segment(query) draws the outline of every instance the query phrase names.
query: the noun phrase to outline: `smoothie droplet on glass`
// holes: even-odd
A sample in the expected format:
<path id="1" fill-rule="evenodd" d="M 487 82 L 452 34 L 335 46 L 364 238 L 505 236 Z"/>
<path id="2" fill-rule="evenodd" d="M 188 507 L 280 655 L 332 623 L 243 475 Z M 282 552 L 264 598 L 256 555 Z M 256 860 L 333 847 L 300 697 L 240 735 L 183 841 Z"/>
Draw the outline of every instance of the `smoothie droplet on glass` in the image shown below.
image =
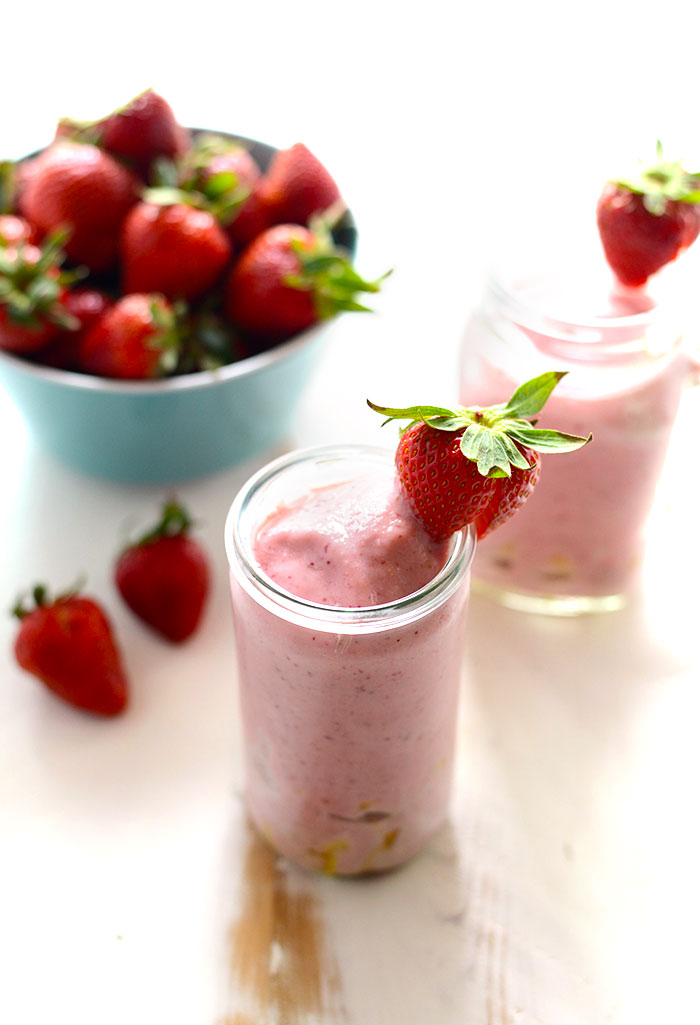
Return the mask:
<path id="1" fill-rule="evenodd" d="M 254 825 L 275 849 L 299 865 L 331 874 L 362 874 L 396 867 L 420 851 L 445 821 L 450 797 L 459 693 L 462 673 L 469 570 L 474 548 L 473 530 L 465 529 L 443 543 L 431 540 L 397 491 L 391 451 L 342 445 L 293 453 L 265 467 L 242 489 L 231 507 L 226 526 L 246 763 L 246 804 Z"/>
<path id="2" fill-rule="evenodd" d="M 470 319 L 461 349 L 460 388 L 462 397 L 486 406 L 520 379 L 552 365 L 567 373 L 538 420 L 538 427 L 554 426 L 568 433 L 592 432 L 595 442 L 563 459 L 545 460 L 536 491 L 521 512 L 492 535 L 479 542 L 472 575 L 475 587 L 518 609 L 565 614 L 615 609 L 623 605 L 636 583 L 643 562 L 645 529 L 690 365 L 682 350 L 675 308 L 656 303 L 645 290 L 617 287 L 605 266 L 589 265 L 585 272 L 571 272 L 562 259 L 560 267 L 493 275 L 487 282 L 481 306 Z"/>

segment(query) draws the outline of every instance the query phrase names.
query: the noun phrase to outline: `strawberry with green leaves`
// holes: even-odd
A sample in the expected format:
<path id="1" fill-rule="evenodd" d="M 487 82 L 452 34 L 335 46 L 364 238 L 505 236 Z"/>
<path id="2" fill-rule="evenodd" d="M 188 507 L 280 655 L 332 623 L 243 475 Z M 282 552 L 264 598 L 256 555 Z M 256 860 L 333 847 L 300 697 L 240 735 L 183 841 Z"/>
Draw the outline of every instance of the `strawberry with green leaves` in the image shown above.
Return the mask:
<path id="1" fill-rule="evenodd" d="M 99 318 L 81 339 L 78 354 L 78 365 L 83 372 L 111 378 L 130 380 L 153 379 L 174 371 L 178 362 L 180 346 L 179 310 L 175 308 L 161 295 L 135 293 L 120 298 Z"/>
<path id="2" fill-rule="evenodd" d="M 28 608 L 24 600 L 19 601 L 13 611 L 21 623 L 14 645 L 15 656 L 20 666 L 43 682 L 54 694 L 76 707 L 105 717 L 114 716 L 122 712 L 128 703 L 128 682 L 110 622 L 100 604 L 96 600 L 72 591 L 50 600 L 44 586 L 37 586 L 32 590 L 34 605 Z"/>
<path id="3" fill-rule="evenodd" d="M 665 161 L 661 145 L 657 143 L 657 160 L 653 165 L 643 168 L 636 179 L 618 179 L 608 182 L 599 198 L 597 206 L 597 224 L 606 259 L 619 281 L 627 287 L 642 287 L 649 278 L 675 259 L 694 242 L 700 232 L 700 174 L 687 173 L 679 162 Z"/>
<path id="4" fill-rule="evenodd" d="M 319 220 L 310 228 L 292 224 L 278 225 L 265 231 L 254 239 L 234 265 L 225 286 L 224 304 L 228 317 L 243 334 L 266 346 L 278 343 L 341 311 L 368 311 L 357 299 L 359 293 L 378 293 L 382 279 L 367 281 L 354 270 L 346 254 L 335 245 L 326 225 Z"/>
<path id="5" fill-rule="evenodd" d="M 136 542 L 127 546 L 118 557 L 114 572 L 116 585 L 122 597 L 132 611 L 152 629 L 170 641 L 179 643 L 189 638 L 198 627 L 208 594 L 210 572 L 207 558 L 201 545 L 191 535 L 192 521 L 183 506 L 174 500 L 165 504 L 159 523 Z"/>
<path id="6" fill-rule="evenodd" d="M 62 272 L 63 252 L 61 248 L 62 236 L 58 235 L 48 239 L 41 248 L 22 240 L 5 246 L 0 239 L 0 349 L 24 355 L 40 350 L 64 331 L 77 330 L 79 323 L 66 306 L 67 287 L 75 281 L 80 272 Z"/>
<path id="7" fill-rule="evenodd" d="M 153 162 L 159 158 L 174 159 L 188 151 L 191 143 L 189 133 L 177 120 L 169 103 L 152 89 L 147 89 L 108 115 L 95 121 L 77 121 L 67 118 L 61 120 L 57 128 L 57 136 L 90 143 L 97 145 L 118 159 L 127 163 L 145 178 Z"/>
<path id="8" fill-rule="evenodd" d="M 537 427 L 533 418 L 540 412 L 552 391 L 564 375 L 560 372 L 548 372 L 527 382 L 518 388 L 507 402 L 490 407 L 449 409 L 444 407 L 418 406 L 400 409 L 378 406 L 368 401 L 369 406 L 389 419 L 408 419 L 412 422 L 402 431 L 395 458 L 399 486 L 413 513 L 434 540 L 444 540 L 473 522 L 477 538 L 482 538 L 515 514 L 533 491 L 540 473 L 540 453 L 572 452 L 592 440 Z"/>

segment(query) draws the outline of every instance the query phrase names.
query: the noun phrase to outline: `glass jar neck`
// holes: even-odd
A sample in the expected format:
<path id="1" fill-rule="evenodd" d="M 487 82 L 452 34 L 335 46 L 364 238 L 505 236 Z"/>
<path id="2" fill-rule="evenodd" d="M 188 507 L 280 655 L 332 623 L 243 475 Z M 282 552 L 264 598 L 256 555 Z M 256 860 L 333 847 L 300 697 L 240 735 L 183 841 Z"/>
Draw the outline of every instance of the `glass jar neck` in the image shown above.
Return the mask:
<path id="1" fill-rule="evenodd" d="M 540 273 L 535 271 L 514 275 L 492 273 L 487 277 L 483 305 L 486 315 L 501 336 L 513 327 L 525 334 L 539 351 L 546 356 L 572 363 L 611 363 L 660 356 L 673 352 L 680 344 L 680 328 L 672 308 L 663 307 L 644 291 L 618 289 L 609 277 L 599 279 L 569 280 L 564 272 L 550 271 Z"/>

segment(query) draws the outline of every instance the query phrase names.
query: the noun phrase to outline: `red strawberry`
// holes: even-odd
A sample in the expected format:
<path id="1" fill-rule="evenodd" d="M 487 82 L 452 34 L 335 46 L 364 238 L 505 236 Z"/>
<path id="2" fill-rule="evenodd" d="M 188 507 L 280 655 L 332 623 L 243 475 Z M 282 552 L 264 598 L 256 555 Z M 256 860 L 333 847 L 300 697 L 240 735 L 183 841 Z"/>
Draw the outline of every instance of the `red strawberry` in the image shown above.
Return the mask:
<path id="1" fill-rule="evenodd" d="M 161 184 L 176 185 L 190 196 L 201 197 L 203 206 L 224 226 L 228 226 L 234 219 L 261 177 L 260 168 L 248 150 L 239 142 L 226 137 L 206 133 L 196 139 L 193 149 L 176 165 L 174 180 L 168 181 L 161 164 Z"/>
<path id="2" fill-rule="evenodd" d="M 225 233 L 211 213 L 183 203 L 171 205 L 157 205 L 151 202 L 140 202 L 131 211 L 123 224 L 120 242 L 123 270 L 123 291 L 128 292 L 159 292 L 171 299 L 181 298 L 192 300 L 202 295 L 214 286 L 228 263 L 231 253 L 231 244 Z M 151 195 L 159 190 L 151 190 L 146 195 Z"/>
<path id="3" fill-rule="evenodd" d="M 65 307 L 66 285 L 72 278 L 59 270 L 63 257 L 60 247 L 60 236 L 49 240 L 42 248 L 23 242 L 7 247 L 0 246 L 0 348 L 17 353 L 32 353 L 42 348 L 63 330 L 75 330 L 80 325 Z"/>
<path id="4" fill-rule="evenodd" d="M 251 192 L 236 211 L 234 218 L 227 228 L 227 232 L 234 245 L 241 249 L 248 245 L 255 238 L 272 225 L 270 212 L 264 200 L 264 181 L 260 178 L 254 185 Z"/>
<path id="5" fill-rule="evenodd" d="M 177 503 L 172 501 L 165 504 L 160 523 L 137 542 L 126 548 L 118 558 L 115 568 L 115 583 L 122 597 L 135 614 L 158 633 L 173 642 L 182 642 L 191 636 L 199 624 L 209 590 L 209 569 L 207 559 L 201 546 L 189 534 L 191 521 L 186 511 Z"/>
<path id="6" fill-rule="evenodd" d="M 187 151 L 191 144 L 189 132 L 177 121 L 171 107 L 163 97 L 149 89 L 138 95 L 123 107 L 115 111 L 100 122 L 98 144 L 115 156 L 128 160 L 143 174 L 147 173 L 150 164 L 158 157 L 174 159 Z"/>
<path id="7" fill-rule="evenodd" d="M 67 291 L 63 300 L 64 307 L 77 322 L 76 330 L 70 331 L 63 331 L 44 348 L 33 354 L 41 364 L 64 369 L 77 369 L 79 365 L 79 354 L 82 340 L 89 331 L 113 304 L 113 300 L 104 292 L 91 288 L 75 288 Z"/>
<path id="8" fill-rule="evenodd" d="M 368 404 L 389 419 L 409 419 L 413 421 L 402 433 L 395 459 L 400 488 L 414 514 L 434 540 L 444 540 L 470 523 L 474 523 L 477 538 L 481 538 L 511 517 L 527 499 L 536 485 L 540 470 L 539 452 L 563 452 L 576 450 L 592 439 L 536 428 L 529 418 L 539 413 L 563 373 L 554 372 L 541 375 L 519 387 L 506 404 L 485 408 L 451 410 L 442 407 L 424 406 L 395 409 Z"/>
<path id="9" fill-rule="evenodd" d="M 24 218 L 10 214 L 0 214 L 0 247 L 5 246 L 12 246 L 22 242 L 29 242 L 37 245 L 39 239 L 39 235 L 35 227 Z"/>
<path id="10" fill-rule="evenodd" d="M 61 141 L 53 144 L 37 158 L 19 199 L 21 211 L 44 234 L 63 229 L 70 231 L 65 243 L 65 250 L 70 260 L 87 265 L 92 271 L 102 271 L 112 268 L 117 258 L 119 230 L 124 217 L 138 199 L 137 178 L 106 153 L 92 145 Z"/>
<path id="11" fill-rule="evenodd" d="M 308 149 L 303 143 L 297 143 L 287 149 L 277 150 L 264 177 L 264 201 L 270 213 L 272 224 L 291 223 L 306 225 L 313 215 L 324 211 L 340 201 L 340 194 L 337 184 L 323 165 Z"/>
<path id="12" fill-rule="evenodd" d="M 643 170 L 636 181 L 617 180 L 607 183 L 597 203 L 597 224 L 606 259 L 620 282 L 626 286 L 637 287 L 644 285 L 649 278 L 691 245 L 700 233 L 700 175 L 686 173 L 680 163 L 665 162 L 660 143 L 657 147 L 657 164 Z"/>
<path id="13" fill-rule="evenodd" d="M 80 369 L 94 375 L 124 379 L 148 379 L 157 377 L 174 370 L 177 363 L 179 342 L 175 310 L 161 295 L 136 293 L 122 297 L 91 327 L 81 340 L 78 357 Z"/>
<path id="14" fill-rule="evenodd" d="M 15 655 L 20 666 L 40 679 L 47 687 L 64 700 L 75 706 L 102 716 L 113 716 L 123 711 L 128 701 L 128 684 L 109 621 L 99 604 L 92 599 L 72 592 L 49 602 L 44 587 L 36 587 L 33 592 L 36 607 L 28 611 L 20 601 L 14 611 L 22 623 L 15 641 Z"/>
<path id="15" fill-rule="evenodd" d="M 290 338 L 318 321 L 332 316 L 341 310 L 367 310 L 354 299 L 358 292 L 379 292 L 380 281 L 370 282 L 363 279 L 354 271 L 344 254 L 334 246 L 328 232 L 319 225 L 315 232 L 298 225 L 278 225 L 262 233 L 246 249 L 232 269 L 225 287 L 225 307 L 228 316 L 239 330 L 265 344 L 273 344 Z"/>
<path id="16" fill-rule="evenodd" d="M 188 130 L 179 124 L 170 106 L 163 97 L 150 89 L 143 92 L 105 117 L 92 121 L 77 121 L 70 118 L 63 118 L 57 126 L 56 137 L 97 145 L 119 159 L 128 162 L 141 176 L 146 177 L 153 161 L 160 157 L 174 160 L 189 149 L 191 142 Z"/>

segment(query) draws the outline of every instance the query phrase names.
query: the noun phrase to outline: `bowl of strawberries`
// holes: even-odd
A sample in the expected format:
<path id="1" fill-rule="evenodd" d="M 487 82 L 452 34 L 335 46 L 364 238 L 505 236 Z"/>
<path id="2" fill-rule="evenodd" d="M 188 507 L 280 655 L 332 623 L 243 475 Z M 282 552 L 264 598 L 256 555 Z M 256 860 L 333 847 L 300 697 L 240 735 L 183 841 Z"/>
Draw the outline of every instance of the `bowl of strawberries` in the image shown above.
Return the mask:
<path id="1" fill-rule="evenodd" d="M 39 443 L 60 460 L 85 473 L 118 480 L 164 482 L 216 472 L 276 443 L 287 429 L 326 333 L 340 312 L 366 310 L 365 294 L 379 291 L 382 279 L 366 280 L 353 267 L 357 228 L 330 173 L 302 142 L 282 150 L 246 137 L 181 126 L 167 101 L 150 89 L 93 123 L 62 119 L 49 146 L 19 161 L 0 163 L 0 381 Z"/>

